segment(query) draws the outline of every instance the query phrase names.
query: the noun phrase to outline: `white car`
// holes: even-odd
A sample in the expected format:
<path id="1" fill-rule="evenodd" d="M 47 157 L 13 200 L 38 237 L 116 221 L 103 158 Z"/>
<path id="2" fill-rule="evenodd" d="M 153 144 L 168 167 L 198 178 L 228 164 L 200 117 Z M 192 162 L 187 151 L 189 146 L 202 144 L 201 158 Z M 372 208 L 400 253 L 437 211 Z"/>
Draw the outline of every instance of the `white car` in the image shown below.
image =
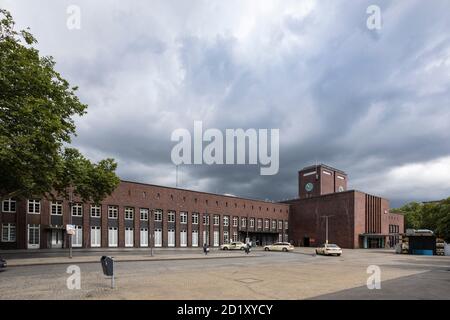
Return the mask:
<path id="1" fill-rule="evenodd" d="M 264 248 L 265 251 L 281 251 L 285 252 L 292 251 L 294 250 L 294 246 L 291 244 L 287 242 L 277 242 L 275 243 L 270 245 L 266 245 Z"/>
<path id="2" fill-rule="evenodd" d="M 331 255 L 335 255 L 340 256 L 342 253 L 342 249 L 338 246 L 335 244 L 324 244 L 315 249 L 316 254 Z"/>
<path id="3" fill-rule="evenodd" d="M 224 244 L 220 246 L 221 250 L 244 250 L 245 248 L 245 243 L 237 241 L 238 242 L 232 242 L 228 244 Z"/>

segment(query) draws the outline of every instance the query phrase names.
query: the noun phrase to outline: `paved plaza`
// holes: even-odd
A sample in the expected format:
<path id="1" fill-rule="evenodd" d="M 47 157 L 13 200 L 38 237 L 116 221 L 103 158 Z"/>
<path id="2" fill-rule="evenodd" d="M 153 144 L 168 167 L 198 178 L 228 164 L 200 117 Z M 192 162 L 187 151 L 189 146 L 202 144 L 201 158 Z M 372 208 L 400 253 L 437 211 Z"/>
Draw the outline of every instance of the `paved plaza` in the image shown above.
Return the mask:
<path id="1" fill-rule="evenodd" d="M 8 259 L 16 264 L 0 274 L 0 299 L 231 299 L 235 300 L 244 299 L 450 299 L 450 257 L 398 255 L 389 250 L 345 250 L 341 257 L 315 256 L 313 248 L 296 248 L 294 253 L 266 252 L 256 249 L 248 256 L 241 252 L 222 252 L 214 249 L 208 257 L 204 257 L 199 250 L 188 250 L 156 251 L 152 258 L 144 251 L 105 252 L 116 256 L 116 288 L 111 290 L 109 278 L 103 275 L 98 261 L 103 252 L 77 253 L 70 263 L 79 266 L 81 271 L 81 288 L 72 290 L 67 289 L 69 258 L 43 253 L 41 258 L 16 254 Z M 366 269 L 371 265 L 379 266 L 381 273 L 381 289 L 368 290 L 366 283 L 369 276 Z M 40 263 L 33 264 L 39 259 Z"/>

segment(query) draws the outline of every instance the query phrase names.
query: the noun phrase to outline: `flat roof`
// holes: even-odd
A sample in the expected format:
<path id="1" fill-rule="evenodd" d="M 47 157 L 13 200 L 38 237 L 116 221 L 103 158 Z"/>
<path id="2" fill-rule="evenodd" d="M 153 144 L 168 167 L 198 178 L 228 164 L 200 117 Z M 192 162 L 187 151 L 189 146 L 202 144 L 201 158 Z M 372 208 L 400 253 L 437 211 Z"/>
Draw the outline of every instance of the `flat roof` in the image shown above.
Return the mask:
<path id="1" fill-rule="evenodd" d="M 243 200 L 261 202 L 267 204 L 271 204 L 288 206 L 288 204 L 271 200 L 263 200 L 259 199 L 245 198 L 241 197 L 215 193 L 200 191 L 193 190 L 174 187 L 164 186 L 146 183 L 133 181 L 124 180 L 120 180 L 121 182 L 135 184 L 153 187 L 163 188 L 172 190 L 176 190 L 188 192 L 197 193 L 216 196 L 225 197 L 232 199 Z"/>
<path id="2" fill-rule="evenodd" d="M 312 169 L 316 169 L 317 167 L 321 167 L 329 170 L 338 172 L 342 174 L 347 175 L 347 173 L 343 171 L 327 165 L 325 164 L 318 164 L 316 165 L 312 165 L 305 167 L 299 171 L 309 170 Z"/>

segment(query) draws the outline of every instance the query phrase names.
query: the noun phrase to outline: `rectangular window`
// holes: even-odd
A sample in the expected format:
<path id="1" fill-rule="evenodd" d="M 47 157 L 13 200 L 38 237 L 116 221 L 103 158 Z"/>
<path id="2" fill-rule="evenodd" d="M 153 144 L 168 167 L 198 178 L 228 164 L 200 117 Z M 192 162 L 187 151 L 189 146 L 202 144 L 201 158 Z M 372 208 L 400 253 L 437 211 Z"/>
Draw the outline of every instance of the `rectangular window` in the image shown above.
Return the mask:
<path id="1" fill-rule="evenodd" d="M 228 231 L 224 231 L 223 234 L 223 242 L 226 244 L 230 243 L 229 242 L 229 235 Z"/>
<path id="2" fill-rule="evenodd" d="M 183 247 L 187 247 L 187 231 L 185 230 L 181 230 L 180 235 L 180 246 Z"/>
<path id="3" fill-rule="evenodd" d="M 220 223 L 220 216 L 218 215 L 214 215 L 213 218 L 214 219 L 213 222 L 215 226 L 218 226 Z"/>
<path id="4" fill-rule="evenodd" d="M 161 222 L 162 220 L 162 211 L 160 210 L 154 210 L 154 218 L 155 222 Z"/>
<path id="5" fill-rule="evenodd" d="M 169 211 L 168 214 L 168 222 L 175 222 L 175 211 Z"/>
<path id="6" fill-rule="evenodd" d="M 238 240 L 238 233 L 237 232 L 233 232 L 233 242 L 239 241 Z"/>
<path id="7" fill-rule="evenodd" d="M 169 229 L 168 232 L 168 247 L 175 247 L 175 230 L 173 229 Z"/>
<path id="8" fill-rule="evenodd" d="M 101 228 L 98 226 L 92 226 L 91 229 L 91 247 L 100 247 L 101 245 Z"/>
<path id="9" fill-rule="evenodd" d="M 157 247 L 161 247 L 162 245 L 162 230 L 160 229 L 155 229 L 154 234 L 154 246 Z"/>
<path id="10" fill-rule="evenodd" d="M 282 242 L 283 240 L 282 234 L 280 232 L 278 239 L 279 242 Z"/>
<path id="11" fill-rule="evenodd" d="M 9 223 L 2 225 L 2 242 L 15 242 L 16 240 L 16 228 L 15 224 Z"/>
<path id="12" fill-rule="evenodd" d="M 217 247 L 218 245 L 219 247 L 219 231 L 214 231 L 213 236 L 213 246 Z"/>
<path id="13" fill-rule="evenodd" d="M 118 217 L 118 207 L 116 206 L 108 206 L 108 218 L 111 219 L 117 219 Z"/>
<path id="14" fill-rule="evenodd" d="M 80 203 L 77 203 L 73 204 L 71 209 L 72 215 L 73 216 L 82 216 L 82 204 Z"/>
<path id="15" fill-rule="evenodd" d="M 192 247 L 198 247 L 198 230 L 193 230 L 192 233 Z"/>
<path id="16" fill-rule="evenodd" d="M 283 222 L 282 221 L 278 221 L 278 229 L 282 229 L 283 227 Z"/>
<path id="17" fill-rule="evenodd" d="M 265 229 L 269 229 L 270 227 L 270 223 L 269 219 L 266 219 L 265 222 Z"/>
<path id="18" fill-rule="evenodd" d="M 140 231 L 140 246 L 143 247 L 148 247 L 148 229 L 146 228 L 141 228 Z"/>
<path id="19" fill-rule="evenodd" d="M 285 221 L 284 223 L 284 227 L 287 231 L 288 227 L 288 221 Z"/>
<path id="20" fill-rule="evenodd" d="M 228 216 L 224 216 L 223 219 L 223 225 L 224 227 L 228 227 L 229 225 L 229 218 Z"/>
<path id="21" fill-rule="evenodd" d="M 198 224 L 198 220 L 199 214 L 197 213 L 193 213 L 192 216 L 192 224 L 198 225 L 196 224 Z"/>
<path id="22" fill-rule="evenodd" d="M 3 200 L 2 207 L 2 211 L 6 213 L 12 213 L 16 212 L 16 201 L 11 199 L 5 199 L 7 200 Z"/>
<path id="23" fill-rule="evenodd" d="M 149 211 L 148 209 L 142 208 L 140 210 L 140 220 L 144 221 L 148 221 Z"/>
<path id="24" fill-rule="evenodd" d="M 238 217 L 233 217 L 233 227 L 238 227 Z"/>
<path id="25" fill-rule="evenodd" d="M 187 213 L 185 212 L 181 212 L 180 215 L 180 224 L 187 224 Z"/>
<path id="26" fill-rule="evenodd" d="M 276 224 L 277 224 L 276 220 L 272 220 L 272 229 L 276 229 Z"/>
<path id="27" fill-rule="evenodd" d="M 126 207 L 125 210 L 125 220 L 133 220 L 134 218 L 134 208 L 130 207 Z"/>
<path id="28" fill-rule="evenodd" d="M 209 215 L 205 215 L 207 214 L 203 215 L 203 225 L 209 225 Z"/>
<path id="29" fill-rule="evenodd" d="M 75 234 L 71 236 L 72 240 L 72 247 L 82 247 L 82 238 L 83 234 L 82 231 L 82 226 L 75 226 Z"/>
<path id="30" fill-rule="evenodd" d="M 246 228 L 247 223 L 247 219 L 245 218 L 241 218 L 241 226 L 242 228 Z"/>
<path id="31" fill-rule="evenodd" d="M 133 247 L 134 245 L 134 232 L 133 228 L 125 228 L 125 247 Z"/>
<path id="32" fill-rule="evenodd" d="M 118 245 L 118 231 L 117 227 L 109 227 L 108 232 L 108 246 L 111 247 L 117 247 Z"/>
<path id="33" fill-rule="evenodd" d="M 250 228 L 254 228 L 255 219 L 253 218 L 251 218 L 250 221 Z"/>
<path id="34" fill-rule="evenodd" d="M 40 200 L 36 200 L 33 199 L 29 200 L 28 201 L 28 214 L 40 214 Z"/>
<path id="35" fill-rule="evenodd" d="M 257 222 L 257 228 L 260 229 L 262 228 L 262 219 L 258 219 Z"/>
<path id="36" fill-rule="evenodd" d="M 28 249 L 38 249 L 40 246 L 40 225 L 33 224 L 29 224 L 28 227 Z"/>
<path id="37" fill-rule="evenodd" d="M 61 201 L 57 201 L 55 202 L 51 202 L 50 207 L 51 205 L 51 215 L 62 215 L 62 203 Z"/>
<path id="38" fill-rule="evenodd" d="M 309 176 L 317 173 L 315 172 L 317 171 L 310 171 L 312 172 L 304 173 L 303 175 L 304 177 Z"/>
<path id="39" fill-rule="evenodd" d="M 90 208 L 90 213 L 91 217 L 96 218 L 100 218 L 101 216 L 101 206 L 99 205 L 91 205 Z"/>

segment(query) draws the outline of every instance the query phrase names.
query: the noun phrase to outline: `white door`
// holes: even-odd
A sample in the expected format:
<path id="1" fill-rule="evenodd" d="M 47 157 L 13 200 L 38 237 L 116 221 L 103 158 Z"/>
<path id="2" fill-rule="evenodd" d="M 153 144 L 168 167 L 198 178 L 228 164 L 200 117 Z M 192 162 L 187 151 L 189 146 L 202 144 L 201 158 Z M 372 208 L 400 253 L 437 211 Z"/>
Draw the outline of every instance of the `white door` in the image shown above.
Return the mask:
<path id="1" fill-rule="evenodd" d="M 162 245 L 162 230 L 160 229 L 155 229 L 154 234 L 154 246 L 157 247 L 161 247 Z"/>
<path id="2" fill-rule="evenodd" d="M 140 246 L 143 247 L 148 247 L 148 229 L 146 228 L 141 228 L 140 233 Z"/>
<path id="3" fill-rule="evenodd" d="M 186 230 L 182 230 L 180 233 L 180 246 L 182 247 L 186 247 L 187 245 L 187 232 Z"/>
<path id="4" fill-rule="evenodd" d="M 219 231 L 214 231 L 213 247 L 214 246 L 219 246 Z"/>
<path id="5" fill-rule="evenodd" d="M 40 225 L 29 224 L 28 227 L 28 246 L 27 244 L 28 249 L 39 249 L 40 245 Z"/>
<path id="6" fill-rule="evenodd" d="M 72 238 L 72 247 L 82 247 L 82 226 L 75 226 L 75 234 L 71 236 Z"/>
<path id="7" fill-rule="evenodd" d="M 51 248 L 62 248 L 63 239 L 62 230 L 51 229 Z"/>
<path id="8" fill-rule="evenodd" d="M 91 227 L 91 247 L 100 247 L 101 245 L 101 228 L 97 226 L 93 226 L 95 227 Z"/>
<path id="9" fill-rule="evenodd" d="M 169 229 L 168 232 L 168 247 L 175 247 L 175 230 L 171 229 Z"/>
<path id="10" fill-rule="evenodd" d="M 108 246 L 111 247 L 117 247 L 118 245 L 118 231 L 116 227 L 110 227 L 108 231 Z"/>
<path id="11" fill-rule="evenodd" d="M 198 231 L 196 230 L 195 229 L 192 233 L 192 247 L 198 247 Z"/>
<path id="12" fill-rule="evenodd" d="M 134 238 L 133 229 L 131 228 L 126 228 L 125 231 L 125 247 L 133 247 L 134 245 Z"/>

